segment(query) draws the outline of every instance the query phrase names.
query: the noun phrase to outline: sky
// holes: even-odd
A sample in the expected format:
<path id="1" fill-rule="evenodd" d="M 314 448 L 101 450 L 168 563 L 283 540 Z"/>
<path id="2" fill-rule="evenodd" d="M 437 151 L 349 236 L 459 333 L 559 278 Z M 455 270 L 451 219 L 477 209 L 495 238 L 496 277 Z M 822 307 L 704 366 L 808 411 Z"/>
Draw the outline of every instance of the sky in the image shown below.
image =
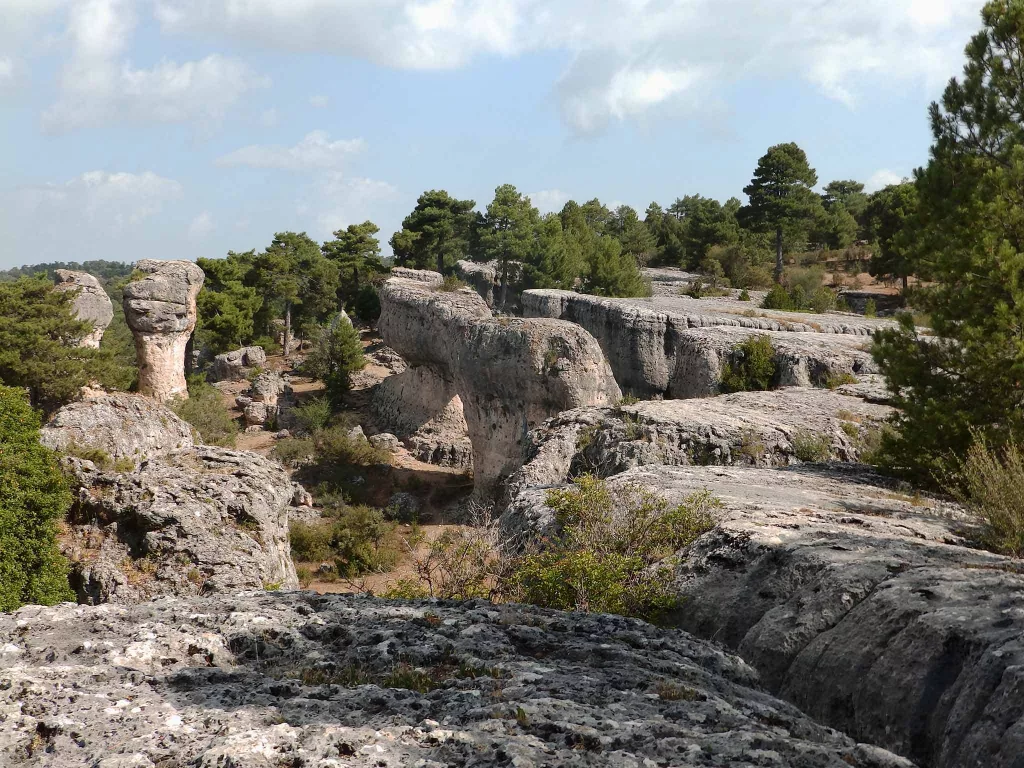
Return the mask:
<path id="1" fill-rule="evenodd" d="M 806 151 L 822 185 L 834 179 L 858 179 L 873 190 L 898 181 L 927 161 L 930 134 L 926 109 L 963 65 L 963 48 L 980 26 L 981 0 L 0 0 L 0 268 L 58 260 L 216 257 L 268 245 L 276 231 L 305 231 L 320 242 L 350 224 L 373 220 L 384 245 L 425 189 L 443 189 L 485 207 L 498 184 L 513 183 L 544 212 L 558 210 L 569 199 L 631 205 L 642 212 L 652 200 L 666 206 L 685 194 L 740 199 L 759 158 L 770 145 L 794 140 Z"/>

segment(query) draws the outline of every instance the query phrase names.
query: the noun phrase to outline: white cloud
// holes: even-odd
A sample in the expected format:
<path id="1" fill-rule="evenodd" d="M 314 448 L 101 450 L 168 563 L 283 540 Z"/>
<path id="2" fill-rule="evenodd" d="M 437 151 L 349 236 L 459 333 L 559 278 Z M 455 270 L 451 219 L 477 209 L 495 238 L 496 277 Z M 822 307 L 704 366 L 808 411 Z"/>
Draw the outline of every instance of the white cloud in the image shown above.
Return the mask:
<path id="1" fill-rule="evenodd" d="M 372 217 L 381 204 L 395 201 L 398 196 L 398 189 L 387 182 L 361 177 L 347 177 L 338 171 L 323 176 L 312 188 L 311 200 L 299 201 L 300 210 L 315 211 L 316 231 L 324 237 L 337 230 Z"/>
<path id="2" fill-rule="evenodd" d="M 90 171 L 65 182 L 25 187 L 17 190 L 17 201 L 22 214 L 28 217 L 42 217 L 50 222 L 59 221 L 62 228 L 71 227 L 73 221 L 84 221 L 91 229 L 113 234 L 134 226 L 160 212 L 167 202 L 180 198 L 183 190 L 180 183 L 148 171 L 139 174 Z"/>
<path id="3" fill-rule="evenodd" d="M 905 86 L 920 82 L 937 88 L 956 68 L 984 0 L 860 0 L 856 2 L 788 1 L 785 12 L 763 0 L 375 0 L 245 0 L 156 0 L 155 14 L 165 32 L 224 38 L 271 48 L 358 56 L 386 66 L 415 69 L 457 68 L 483 55 L 514 56 L 534 51 L 568 52 L 571 61 L 558 82 L 557 92 L 564 118 L 577 132 L 596 131 L 610 120 L 630 119 L 670 101 L 697 109 L 722 86 L 751 76 L 801 78 L 829 97 L 853 106 L 868 88 Z"/>
<path id="4" fill-rule="evenodd" d="M 276 127 L 280 121 L 280 114 L 276 108 L 271 108 L 263 111 L 260 115 L 259 122 L 265 127 Z"/>
<path id="5" fill-rule="evenodd" d="M 196 216 L 189 225 L 188 232 L 188 238 L 195 240 L 200 240 L 207 237 L 214 231 L 215 227 L 212 216 L 209 211 L 204 211 Z"/>
<path id="6" fill-rule="evenodd" d="M 571 198 L 568 194 L 556 189 L 551 189 L 527 194 L 534 206 L 542 213 L 548 213 L 561 211 L 565 204 Z"/>
<path id="7" fill-rule="evenodd" d="M 42 126 L 47 132 L 60 133 L 119 120 L 177 122 L 194 120 L 215 125 L 247 91 L 269 85 L 268 78 L 257 76 L 239 59 L 212 54 L 200 60 L 180 63 L 164 59 L 151 68 L 135 68 L 124 56 L 130 44 L 137 22 L 134 4 L 128 0 L 82 0 L 72 6 L 68 16 L 66 39 L 72 51 L 59 79 L 59 98 L 42 115 Z"/>
<path id="8" fill-rule="evenodd" d="M 899 174 L 888 169 L 880 169 L 871 175 L 865 184 L 865 190 L 870 193 L 878 190 L 890 185 L 899 184 L 907 178 Z"/>
<path id="9" fill-rule="evenodd" d="M 310 97 L 309 102 L 312 107 L 320 109 L 321 108 L 326 108 L 329 104 L 329 99 L 327 96 L 318 94 Z"/>
<path id="10" fill-rule="evenodd" d="M 365 145 L 362 139 L 339 140 L 331 141 L 326 131 L 318 130 L 309 133 L 296 145 L 292 147 L 273 145 L 249 145 L 216 159 L 216 164 L 223 167 L 240 166 L 296 171 L 337 169 L 348 156 L 363 149 Z"/>

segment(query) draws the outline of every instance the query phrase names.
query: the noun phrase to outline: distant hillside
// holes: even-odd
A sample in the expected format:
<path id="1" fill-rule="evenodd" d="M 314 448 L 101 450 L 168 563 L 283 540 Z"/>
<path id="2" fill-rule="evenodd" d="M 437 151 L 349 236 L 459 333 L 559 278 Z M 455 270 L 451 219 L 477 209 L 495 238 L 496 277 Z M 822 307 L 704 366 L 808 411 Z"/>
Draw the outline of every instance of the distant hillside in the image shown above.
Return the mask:
<path id="1" fill-rule="evenodd" d="M 131 264 L 117 261 L 99 260 L 93 260 L 82 262 L 53 262 L 36 264 L 13 268 L 5 271 L 0 271 L 0 282 L 11 281 L 23 276 L 29 276 L 44 272 L 52 279 L 57 269 L 63 269 L 86 272 L 98 278 L 105 287 L 119 278 L 126 277 L 131 274 L 133 268 Z"/>

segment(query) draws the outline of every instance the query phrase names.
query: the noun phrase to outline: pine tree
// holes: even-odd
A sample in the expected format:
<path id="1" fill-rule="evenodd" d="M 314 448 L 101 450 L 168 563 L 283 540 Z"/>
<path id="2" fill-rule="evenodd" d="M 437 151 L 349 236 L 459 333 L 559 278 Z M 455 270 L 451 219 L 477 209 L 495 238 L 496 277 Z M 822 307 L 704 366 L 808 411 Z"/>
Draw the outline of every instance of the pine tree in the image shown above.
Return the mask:
<path id="1" fill-rule="evenodd" d="M 430 190 L 419 196 L 415 209 L 403 220 L 403 228 L 393 236 L 390 242 L 398 264 L 423 269 L 435 269 L 442 272 L 469 253 L 471 231 L 475 218 L 472 212 L 476 201 L 455 199 L 443 190 Z"/>
<path id="2" fill-rule="evenodd" d="M 584 282 L 585 291 L 590 294 L 613 297 L 633 297 L 650 295 L 650 287 L 644 279 L 634 258 L 623 252 L 618 240 L 608 235 L 597 236 L 588 255 L 588 273 Z"/>
<path id="3" fill-rule="evenodd" d="M 388 270 L 382 261 L 379 241 L 376 235 L 380 230 L 372 221 L 366 221 L 361 224 L 350 225 L 344 230 L 334 231 L 335 240 L 326 242 L 322 246 L 322 253 L 338 267 L 340 274 L 338 298 L 349 310 L 354 308 L 366 291 L 372 291 L 371 282 L 380 275 L 385 274 Z"/>
<path id="4" fill-rule="evenodd" d="M 243 346 L 251 342 L 255 332 L 255 319 L 265 301 L 252 283 L 257 281 L 253 273 L 256 256 L 253 251 L 242 253 L 229 252 L 226 259 L 197 259 L 197 265 L 204 270 L 206 277 L 203 287 L 197 298 L 198 319 L 196 337 L 210 353 L 216 354 Z"/>
<path id="5" fill-rule="evenodd" d="M 744 188 L 750 203 L 739 211 L 741 224 L 757 231 L 772 231 L 775 235 L 776 257 L 774 277 L 777 283 L 781 282 L 784 266 L 784 236 L 788 231 L 793 239 L 813 222 L 821 208 L 821 200 L 811 189 L 817 182 L 816 172 L 810 167 L 805 152 L 794 143 L 774 145 L 759 160 L 750 185 Z"/>
<path id="6" fill-rule="evenodd" d="M 477 228 L 480 257 L 484 260 L 493 260 L 498 262 L 501 284 L 500 307 L 504 308 L 513 264 L 523 262 L 535 247 L 539 213 L 530 200 L 519 193 L 513 185 L 505 184 L 496 188 L 494 198 Z"/>
<path id="7" fill-rule="evenodd" d="M 931 105 L 930 114 L 934 141 L 928 166 L 914 173 L 919 206 L 901 240 L 913 249 L 913 259 L 937 283 L 915 292 L 914 304 L 930 314 L 934 336 L 920 338 L 906 315 L 899 330 L 878 333 L 874 352 L 900 410 L 896 431 L 884 444 L 888 464 L 926 479 L 947 470 L 965 453 L 976 431 L 997 446 L 1012 438 L 1024 443 L 1024 146 L 1024 84 L 1019 75 L 1024 69 L 1024 0 L 996 0 L 983 6 L 983 29 L 968 43 L 963 78 L 950 80 L 940 103 Z"/>
<path id="8" fill-rule="evenodd" d="M 574 287 L 576 279 L 581 275 L 582 265 L 574 261 L 567 245 L 560 218 L 555 214 L 548 214 L 542 218 L 533 247 L 527 255 L 524 265 L 524 283 L 527 288 L 560 289 L 569 290 Z"/>
<path id="9" fill-rule="evenodd" d="M 901 236 L 918 207 L 918 192 L 914 183 L 906 182 L 901 184 L 888 186 L 871 195 L 864 212 L 865 227 L 864 232 L 867 238 L 873 241 L 876 248 L 869 267 L 870 274 L 877 277 L 892 277 L 901 279 L 905 295 L 908 288 L 908 278 L 916 269 L 913 252 L 913 244 Z"/>

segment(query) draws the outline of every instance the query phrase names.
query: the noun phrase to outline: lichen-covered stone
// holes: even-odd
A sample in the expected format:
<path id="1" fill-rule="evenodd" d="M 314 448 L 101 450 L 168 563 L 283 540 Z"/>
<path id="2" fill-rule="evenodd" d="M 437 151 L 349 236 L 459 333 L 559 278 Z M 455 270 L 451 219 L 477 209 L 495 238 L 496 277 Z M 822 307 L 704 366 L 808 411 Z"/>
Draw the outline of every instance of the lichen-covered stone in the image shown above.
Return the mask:
<path id="1" fill-rule="evenodd" d="M 210 368 L 209 379 L 213 381 L 240 381 L 246 379 L 253 369 L 264 366 L 267 360 L 266 354 L 263 348 L 258 346 L 249 346 L 215 356 Z"/>
<path id="2" fill-rule="evenodd" d="M 165 599 L 138 606 L 25 608 L 0 618 L 0 763 L 11 768 L 166 765 L 205 768 L 295 766 L 310 768 L 568 767 L 635 768 L 660 765 L 912 768 L 907 761 L 812 722 L 793 707 L 759 690 L 752 668 L 713 645 L 629 619 L 485 604 L 407 603 L 305 593 L 266 593 L 204 599 Z"/>
<path id="3" fill-rule="evenodd" d="M 202 286 L 205 276 L 202 270 L 190 261 L 161 261 L 145 259 L 136 263 L 136 269 L 146 276 L 128 283 L 124 289 L 123 307 L 128 325 L 134 336 L 139 369 L 139 392 L 162 402 L 178 397 L 188 397 L 185 375 L 185 355 L 189 340 L 196 324 L 196 298 Z"/>
<path id="4" fill-rule="evenodd" d="M 57 280 L 55 288 L 59 291 L 79 291 L 72 306 L 76 316 L 81 321 L 89 322 L 94 329 L 79 341 L 79 347 L 99 348 L 103 335 L 113 318 L 113 308 L 109 297 L 97 279 L 88 273 L 59 269 L 55 271 Z"/>

